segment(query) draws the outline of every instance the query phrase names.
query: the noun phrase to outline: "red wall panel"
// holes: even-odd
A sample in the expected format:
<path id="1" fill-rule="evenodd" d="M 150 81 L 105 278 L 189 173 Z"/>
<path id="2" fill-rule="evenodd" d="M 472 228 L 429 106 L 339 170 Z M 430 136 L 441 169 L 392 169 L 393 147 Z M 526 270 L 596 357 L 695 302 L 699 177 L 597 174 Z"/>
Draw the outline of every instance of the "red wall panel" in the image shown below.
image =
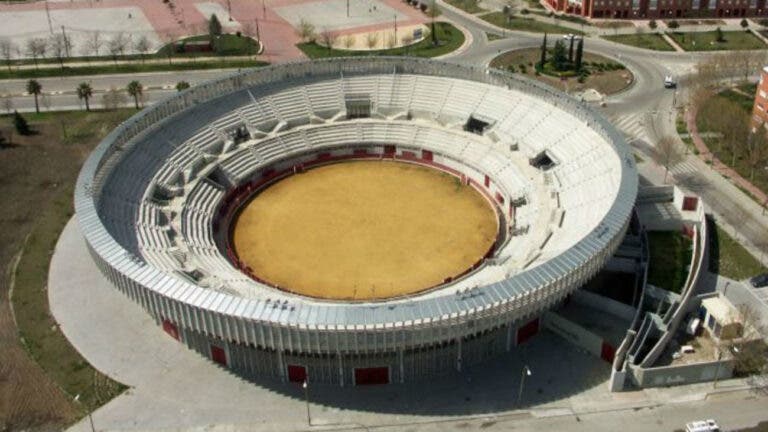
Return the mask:
<path id="1" fill-rule="evenodd" d="M 292 382 L 302 383 L 307 380 L 307 370 L 305 366 L 299 365 L 290 365 L 290 363 L 287 367 L 289 381 Z"/>
<path id="2" fill-rule="evenodd" d="M 355 368 L 354 373 L 356 385 L 366 385 L 385 384 L 389 383 L 389 367 L 373 367 L 371 368 Z"/>
<path id="3" fill-rule="evenodd" d="M 223 366 L 227 366 L 227 358 L 225 350 L 223 348 L 213 345 L 210 346 L 211 355 L 211 359 L 215 362 Z"/>
<path id="4" fill-rule="evenodd" d="M 540 319 L 536 318 L 521 327 L 517 331 L 517 344 L 521 344 L 526 342 L 538 333 L 539 327 L 539 320 Z"/>

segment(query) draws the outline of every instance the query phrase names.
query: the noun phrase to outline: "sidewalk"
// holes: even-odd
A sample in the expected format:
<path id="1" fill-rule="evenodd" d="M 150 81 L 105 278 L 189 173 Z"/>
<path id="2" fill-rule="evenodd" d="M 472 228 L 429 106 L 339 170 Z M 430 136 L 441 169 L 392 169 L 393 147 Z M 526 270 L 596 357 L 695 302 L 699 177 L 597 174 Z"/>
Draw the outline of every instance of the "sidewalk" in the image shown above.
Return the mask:
<path id="1" fill-rule="evenodd" d="M 213 364 L 168 336 L 147 314 L 103 278 L 91 259 L 74 218 L 66 226 L 56 246 L 49 273 L 49 298 L 51 311 L 67 338 L 94 367 L 119 381 L 130 385 L 131 389 L 95 412 L 92 419 L 99 430 L 124 430 L 192 429 L 217 424 L 249 425 L 254 430 L 306 430 L 306 418 L 295 413 L 304 413 L 305 400 L 300 387 L 272 382 L 249 383 Z M 747 389 L 741 380 L 725 381 L 716 389 L 709 383 L 617 393 L 610 393 L 607 387 L 610 365 L 576 349 L 552 333 L 543 332 L 522 348 L 459 374 L 455 373 L 425 383 L 367 387 L 346 387 L 315 386 L 310 392 L 313 427 L 339 428 L 362 424 L 370 427 L 421 430 L 445 427 L 472 420 L 561 418 L 570 422 L 573 417 L 615 412 L 633 413 L 639 409 L 683 402 L 704 401 L 713 396 Z M 531 365 L 534 371 L 519 400 L 517 391 L 519 372 L 524 365 Z M 70 430 L 87 432 L 91 429 L 87 418 Z"/>

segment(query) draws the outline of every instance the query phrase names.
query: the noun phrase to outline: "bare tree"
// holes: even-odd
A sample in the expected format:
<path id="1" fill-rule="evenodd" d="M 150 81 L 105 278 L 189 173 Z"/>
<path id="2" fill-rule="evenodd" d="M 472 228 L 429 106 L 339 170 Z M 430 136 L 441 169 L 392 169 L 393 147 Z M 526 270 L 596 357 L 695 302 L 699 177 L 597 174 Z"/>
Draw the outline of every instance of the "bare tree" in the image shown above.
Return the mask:
<path id="1" fill-rule="evenodd" d="M 669 170 L 684 160 L 684 153 L 679 148 L 673 136 L 666 136 L 661 138 L 656 145 L 654 155 L 657 162 L 665 168 L 665 172 L 664 183 L 666 183 Z"/>
<path id="2" fill-rule="evenodd" d="M 344 47 L 348 50 L 352 48 L 355 44 L 356 40 L 355 36 L 352 34 L 346 34 L 348 35 L 344 36 L 343 41 Z"/>
<path id="3" fill-rule="evenodd" d="M 410 33 L 406 33 L 405 35 L 401 37 L 401 42 L 402 44 L 405 48 L 407 53 L 411 44 L 414 42 L 414 38 L 412 34 Z"/>
<path id="4" fill-rule="evenodd" d="M 729 100 L 723 100 L 723 109 L 715 119 L 714 127 L 722 134 L 721 147 L 727 148 L 731 155 L 730 167 L 734 167 L 737 159 L 741 154 L 745 152 L 749 135 L 749 116 L 744 113 L 736 103 Z"/>
<path id="5" fill-rule="evenodd" d="M 0 38 L 0 55 L 6 63 L 9 73 L 11 70 L 11 62 L 15 48 L 15 46 L 11 40 L 7 38 Z"/>
<path id="6" fill-rule="evenodd" d="M 316 34 L 315 25 L 308 21 L 303 18 L 301 18 L 298 26 L 297 33 L 300 38 L 304 42 L 314 42 L 316 38 Z"/>
<path id="7" fill-rule="evenodd" d="M 103 41 L 101 37 L 101 33 L 98 31 L 94 31 L 88 35 L 86 40 L 83 46 L 83 52 L 86 54 L 90 54 L 96 57 L 100 56 L 100 51 Z"/>
<path id="8" fill-rule="evenodd" d="M 737 375 L 748 376 L 747 382 L 753 390 L 768 395 L 768 347 L 763 339 L 767 331 L 766 326 L 761 320 L 756 310 L 750 304 L 742 304 L 737 306 L 738 313 L 742 328 L 740 337 L 732 342 L 731 350 L 734 360 L 734 369 Z"/>
<path id="9" fill-rule="evenodd" d="M 128 99 L 125 94 L 116 88 L 113 87 L 104 93 L 102 97 L 103 105 L 106 110 L 115 110 L 120 107 L 126 104 Z"/>
<path id="10" fill-rule="evenodd" d="M 379 40 L 379 34 L 375 32 L 371 32 L 366 35 L 366 45 L 370 50 L 374 49 L 377 45 Z"/>
<path id="11" fill-rule="evenodd" d="M 731 59 L 735 68 L 739 69 L 744 81 L 748 81 L 749 77 L 758 67 L 760 63 L 758 63 L 758 57 L 746 51 L 740 50 L 742 51 L 732 51 Z"/>
<path id="12" fill-rule="evenodd" d="M 123 32 L 118 32 L 113 38 L 109 40 L 108 45 L 108 50 L 113 59 L 114 63 L 116 64 L 118 55 L 123 56 L 126 49 L 129 43 L 129 39 L 125 35 Z"/>
<path id="13" fill-rule="evenodd" d="M 323 45 L 325 45 L 328 50 L 329 54 L 331 53 L 334 43 L 335 44 L 338 37 L 335 33 L 325 27 L 320 34 L 321 41 Z"/>
<path id="14" fill-rule="evenodd" d="M 387 35 L 386 46 L 389 50 L 390 49 L 394 48 L 397 42 L 397 39 L 394 33 L 391 33 Z"/>
<path id="15" fill-rule="evenodd" d="M 13 111 L 14 106 L 12 97 L 10 93 L 5 89 L 0 89 L 0 103 L 5 111 L 9 114 Z"/>
<path id="16" fill-rule="evenodd" d="M 142 60 L 143 64 L 145 60 L 146 53 L 150 51 L 151 47 L 151 44 L 146 35 L 141 35 L 134 45 L 135 50 L 140 53 Z"/>
<path id="17" fill-rule="evenodd" d="M 768 164 L 768 135 L 766 135 L 766 130 L 760 125 L 755 132 L 751 134 L 747 141 L 746 152 L 746 160 L 750 169 L 750 181 L 754 180 L 754 171 Z"/>
<path id="18" fill-rule="evenodd" d="M 54 33 L 49 39 L 49 44 L 52 55 L 58 60 L 62 69 L 64 68 L 64 60 L 67 56 L 68 49 L 66 37 L 62 34 L 58 33 Z"/>
<path id="19" fill-rule="evenodd" d="M 167 32 L 162 34 L 162 38 L 164 45 L 163 50 L 164 48 L 168 59 L 168 63 L 171 64 L 172 62 L 172 58 L 175 48 L 175 37 L 173 33 Z"/>
<path id="20" fill-rule="evenodd" d="M 38 59 L 45 56 L 45 54 L 47 51 L 47 41 L 43 38 L 29 38 L 26 43 L 26 54 L 33 59 L 36 69 L 38 65 Z"/>

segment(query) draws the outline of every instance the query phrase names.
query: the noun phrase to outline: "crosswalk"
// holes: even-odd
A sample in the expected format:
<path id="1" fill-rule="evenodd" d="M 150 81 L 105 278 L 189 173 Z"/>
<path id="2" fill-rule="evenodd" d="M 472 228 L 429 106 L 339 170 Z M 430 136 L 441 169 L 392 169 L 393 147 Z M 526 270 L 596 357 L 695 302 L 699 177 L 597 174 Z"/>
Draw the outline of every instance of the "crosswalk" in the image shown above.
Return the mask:
<path id="1" fill-rule="evenodd" d="M 608 120 L 623 133 L 628 142 L 636 148 L 642 146 L 636 145 L 640 142 L 646 143 L 645 151 L 640 151 L 641 155 L 648 156 L 647 152 L 654 145 L 648 132 L 648 123 L 650 119 L 649 113 L 645 112 L 632 112 L 634 113 L 614 114 L 605 115 Z M 700 172 L 704 167 L 703 162 L 697 159 L 696 156 L 691 154 L 680 163 L 670 169 L 670 173 L 675 176 L 682 176 Z"/>
<path id="2" fill-rule="evenodd" d="M 623 133 L 628 140 L 633 140 L 638 139 L 647 141 L 649 137 L 648 136 L 645 128 L 645 124 L 647 120 L 647 116 L 642 112 L 638 112 L 636 113 L 616 115 L 615 114 L 607 116 L 608 120 Z"/>

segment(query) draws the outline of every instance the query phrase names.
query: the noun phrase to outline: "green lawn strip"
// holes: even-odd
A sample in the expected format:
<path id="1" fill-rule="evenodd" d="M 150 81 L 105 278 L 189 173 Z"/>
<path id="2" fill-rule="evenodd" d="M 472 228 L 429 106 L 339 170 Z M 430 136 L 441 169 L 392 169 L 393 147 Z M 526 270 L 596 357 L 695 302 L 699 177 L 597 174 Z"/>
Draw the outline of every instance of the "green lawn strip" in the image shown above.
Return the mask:
<path id="1" fill-rule="evenodd" d="M 717 35 L 716 31 L 710 31 L 708 32 L 692 32 L 688 33 L 680 32 L 672 32 L 668 35 L 674 39 L 677 44 L 686 51 L 705 51 L 728 50 L 748 50 L 767 49 L 766 45 L 758 38 L 750 32 L 740 31 L 729 31 L 723 32 L 724 42 L 717 42 Z"/>
<path id="2" fill-rule="evenodd" d="M 627 34 L 623 35 L 601 36 L 605 39 L 614 42 L 635 47 L 659 51 L 674 51 L 673 47 L 667 43 L 661 35 L 654 33 L 645 33 L 643 34 Z"/>
<path id="3" fill-rule="evenodd" d="M 576 34 L 584 34 L 581 31 L 548 23 L 543 22 L 528 18 L 523 18 L 515 16 L 511 17 L 507 17 L 503 12 L 493 12 L 478 17 L 494 25 L 511 30 L 532 32 L 537 33 L 554 33 L 567 34 L 571 33 Z"/>
<path id="4" fill-rule="evenodd" d="M 714 225 L 717 228 L 712 233 L 709 251 L 709 270 L 713 272 L 732 279 L 738 280 L 742 280 L 768 271 L 760 262 L 756 259 L 740 244 L 735 240 L 720 226 Z"/>
<path id="5" fill-rule="evenodd" d="M 444 0 L 449 4 L 462 10 L 468 13 L 473 14 L 487 11 L 478 5 L 478 0 Z"/>
<path id="6" fill-rule="evenodd" d="M 353 50 L 329 49 L 312 42 L 302 43 L 296 45 L 304 54 L 313 59 L 331 57 L 368 56 L 403 56 L 426 57 L 435 57 L 449 53 L 460 47 L 464 42 L 464 36 L 462 32 L 454 26 L 448 23 L 442 22 L 436 23 L 436 32 L 440 45 L 433 46 L 431 36 L 427 35 L 424 39 L 417 43 L 408 47 L 401 47 L 397 48 L 371 51 L 365 50 Z"/>
<path id="7" fill-rule="evenodd" d="M 78 399 L 85 413 L 94 410 L 125 390 L 125 386 L 110 379 L 91 367 L 70 344 L 56 324 L 49 311 L 47 289 L 48 270 L 52 253 L 57 240 L 64 226 L 72 215 L 72 202 L 73 184 L 60 185 L 60 194 L 48 204 L 48 210 L 40 214 L 36 226 L 28 238 L 15 274 L 15 286 L 13 296 L 14 309 L 22 341 L 29 354 L 64 391 L 72 397 L 79 395 Z"/>
<path id="8" fill-rule="evenodd" d="M 691 247 L 692 241 L 677 231 L 652 231 L 648 233 L 650 250 L 650 259 L 648 277 L 648 282 L 653 285 L 676 293 L 680 293 L 687 277 L 692 254 Z"/>
<path id="9" fill-rule="evenodd" d="M 0 79 L 21 79 L 68 76 L 77 76 L 111 74 L 142 73 L 153 72 L 216 69 L 232 69 L 258 67 L 269 64 L 265 62 L 249 60 L 241 60 L 223 61 L 178 62 L 170 63 L 144 63 L 109 65 L 56 68 L 11 70 L 0 70 Z"/>
<path id="10" fill-rule="evenodd" d="M 200 52 L 178 52 L 177 47 L 184 47 L 184 43 L 191 42 L 210 41 L 209 35 L 201 35 L 188 37 L 164 46 L 151 56 L 155 58 L 167 58 L 169 50 L 174 57 L 203 56 L 224 56 L 253 55 L 257 53 L 259 46 L 258 42 L 251 38 L 234 34 L 223 34 L 216 39 L 213 45 L 214 49 L 210 51 Z"/>
<path id="11" fill-rule="evenodd" d="M 127 387 L 110 379 L 93 368 L 68 341 L 50 314 L 48 296 L 48 274 L 52 253 L 63 228 L 73 214 L 72 200 L 75 178 L 73 177 L 58 185 L 54 197 L 46 203 L 45 209 L 40 212 L 21 252 L 20 259 L 14 273 L 15 284 L 12 299 L 14 311 L 22 343 L 29 354 L 58 386 L 73 399 L 77 396 L 81 416 L 94 410 L 124 391 Z M 57 138 L 61 145 L 97 141 L 103 134 L 137 111 L 128 109 L 114 112 L 82 112 L 27 114 L 27 119 L 33 124 L 44 122 L 61 123 L 62 129 Z"/>

